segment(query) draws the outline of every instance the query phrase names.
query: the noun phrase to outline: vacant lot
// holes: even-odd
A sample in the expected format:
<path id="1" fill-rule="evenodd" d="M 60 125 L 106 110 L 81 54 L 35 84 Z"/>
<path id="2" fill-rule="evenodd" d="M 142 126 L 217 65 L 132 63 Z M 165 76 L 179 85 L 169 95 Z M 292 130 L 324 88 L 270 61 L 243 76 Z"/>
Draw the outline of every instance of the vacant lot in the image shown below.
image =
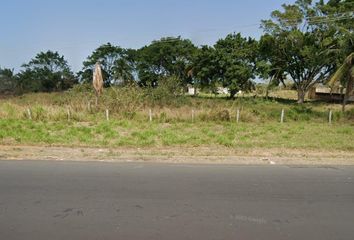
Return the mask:
<path id="1" fill-rule="evenodd" d="M 50 146 L 73 147 L 92 147 L 112 149 L 132 148 L 153 149 L 170 149 L 169 154 L 179 148 L 177 155 L 182 153 L 185 148 L 204 149 L 203 156 L 208 155 L 207 149 L 214 149 L 209 155 L 224 155 L 229 151 L 230 155 L 240 153 L 244 155 L 248 153 L 255 154 L 252 150 L 257 149 L 257 153 L 295 152 L 297 154 L 305 154 L 317 152 L 325 152 L 333 155 L 345 152 L 350 154 L 354 152 L 354 107 L 349 105 L 347 113 L 340 112 L 341 105 L 317 102 L 308 102 L 304 105 L 300 106 L 290 99 L 278 98 L 278 95 L 292 95 L 290 91 L 273 93 L 273 98 L 266 99 L 254 96 L 242 97 L 232 100 L 224 98 L 208 96 L 200 97 L 170 96 L 160 92 L 147 93 L 134 89 L 111 89 L 106 91 L 104 96 L 97 107 L 92 104 L 93 100 L 92 91 L 85 89 L 75 89 L 64 93 L 40 94 L 32 94 L 16 97 L 9 97 L 0 100 L 0 144 L 4 146 Z M 280 123 L 280 117 L 282 109 L 286 110 L 284 123 Z M 329 110 L 333 112 L 332 124 L 328 123 Z M 109 109 L 109 120 L 106 119 L 106 109 Z M 238 110 L 240 114 L 239 123 L 236 119 Z M 151 109 L 152 121 L 148 118 Z M 196 154 L 191 151 L 189 155 Z"/>
<path id="2" fill-rule="evenodd" d="M 224 122 L 174 122 L 170 123 L 140 122 L 128 120 L 116 120 L 97 122 L 56 122 L 21 120 L 0 120 L 0 140 L 2 144 L 15 144 L 74 146 L 113 147 L 141 147 L 174 146 L 188 147 L 193 146 L 223 146 L 235 148 L 278 148 L 327 149 L 354 151 L 353 137 L 354 133 L 354 127 L 349 124 L 333 124 L 304 122 L 272 123 L 246 123 Z"/>

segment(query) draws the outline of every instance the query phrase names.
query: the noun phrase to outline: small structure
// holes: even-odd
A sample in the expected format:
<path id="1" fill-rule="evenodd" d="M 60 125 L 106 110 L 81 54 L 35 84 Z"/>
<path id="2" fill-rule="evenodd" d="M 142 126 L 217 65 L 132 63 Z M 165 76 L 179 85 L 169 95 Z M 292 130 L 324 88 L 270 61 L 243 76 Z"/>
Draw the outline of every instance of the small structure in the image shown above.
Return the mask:
<path id="1" fill-rule="evenodd" d="M 187 95 L 191 95 L 191 96 L 199 94 L 201 90 L 198 88 L 196 88 L 192 85 L 188 85 L 187 88 Z M 223 95 L 227 95 L 231 93 L 230 92 L 229 88 L 221 87 L 217 87 L 215 90 L 215 94 Z M 235 95 L 240 96 L 242 96 L 244 92 L 240 91 Z"/>
<path id="2" fill-rule="evenodd" d="M 96 107 L 98 103 L 98 99 L 103 92 L 103 79 L 102 70 L 100 64 L 97 62 L 95 66 L 95 69 L 93 73 L 93 86 L 95 90 L 96 98 Z"/>
<path id="3" fill-rule="evenodd" d="M 315 85 L 317 86 L 312 87 L 309 92 L 308 94 L 308 98 L 314 100 L 334 101 L 343 101 L 344 97 L 345 89 L 341 86 L 336 87 L 331 89 L 331 88 L 321 85 Z M 349 101 L 354 101 L 354 96 L 350 96 L 349 99 Z"/>
<path id="4" fill-rule="evenodd" d="M 308 98 L 314 100 L 339 101 L 343 100 L 343 95 L 341 89 L 332 89 L 328 87 L 320 85 L 315 85 L 317 86 L 312 87 L 309 92 L 308 94 Z"/>
<path id="5" fill-rule="evenodd" d="M 229 88 L 220 87 L 216 87 L 218 88 L 216 89 L 218 94 L 225 95 L 229 94 Z"/>
<path id="6" fill-rule="evenodd" d="M 187 95 L 189 95 L 194 96 L 192 95 L 197 95 L 200 91 L 197 87 L 196 89 L 193 85 L 189 85 L 188 83 L 187 90 Z"/>

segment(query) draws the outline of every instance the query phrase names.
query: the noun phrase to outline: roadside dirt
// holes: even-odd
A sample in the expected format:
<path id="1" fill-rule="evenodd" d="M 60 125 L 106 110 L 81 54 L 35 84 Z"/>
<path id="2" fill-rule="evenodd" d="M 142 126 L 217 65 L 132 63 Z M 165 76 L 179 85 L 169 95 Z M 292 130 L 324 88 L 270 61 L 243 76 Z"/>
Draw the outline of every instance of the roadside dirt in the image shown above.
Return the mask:
<path id="1" fill-rule="evenodd" d="M 219 147 L 200 147 L 180 148 L 176 147 L 146 148 L 91 148 L 77 147 L 73 148 L 65 147 L 39 146 L 0 146 L 0 160 L 42 160 L 65 161 L 91 161 L 114 162 L 139 162 L 172 163 L 211 164 L 229 164 L 252 165 L 354 165 L 354 152 L 338 151 L 324 151 L 293 149 L 282 149 L 278 148 L 270 149 L 261 149 L 257 148 L 251 149 L 235 149 Z"/>

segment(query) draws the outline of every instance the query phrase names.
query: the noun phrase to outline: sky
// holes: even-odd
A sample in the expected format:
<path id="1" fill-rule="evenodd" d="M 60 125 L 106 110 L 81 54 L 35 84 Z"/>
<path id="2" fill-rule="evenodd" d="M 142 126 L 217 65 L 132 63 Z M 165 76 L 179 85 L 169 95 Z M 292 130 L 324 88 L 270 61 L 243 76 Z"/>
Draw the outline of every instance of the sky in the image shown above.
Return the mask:
<path id="1" fill-rule="evenodd" d="M 261 19 L 268 19 L 272 11 L 281 8 L 282 3 L 291 3 L 296 0 L 166 0 L 47 0 L 13 0 L 2 2 L 0 10 L 0 67 L 12 68 L 16 71 L 21 70 L 21 65 L 29 61 L 39 52 L 48 50 L 57 51 L 64 56 L 74 71 L 79 71 L 84 60 L 100 45 L 108 42 L 126 48 L 139 48 L 148 44 L 154 40 L 169 36 L 179 36 L 190 39 L 197 45 L 213 45 L 218 39 L 223 38 L 228 34 L 234 32 L 240 32 L 245 36 L 258 37 L 263 33 L 259 27 Z"/>

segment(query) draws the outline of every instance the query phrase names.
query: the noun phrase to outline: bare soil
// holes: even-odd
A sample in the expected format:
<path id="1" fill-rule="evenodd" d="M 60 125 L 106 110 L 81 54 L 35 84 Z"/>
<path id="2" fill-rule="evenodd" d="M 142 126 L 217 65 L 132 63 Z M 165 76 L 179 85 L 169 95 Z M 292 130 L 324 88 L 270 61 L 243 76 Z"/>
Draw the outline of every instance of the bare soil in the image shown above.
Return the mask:
<path id="1" fill-rule="evenodd" d="M 91 161 L 114 162 L 135 162 L 170 163 L 212 164 L 229 164 L 252 165 L 344 165 L 354 165 L 354 152 L 346 151 L 324 151 L 296 149 L 284 149 L 280 148 L 264 149 L 259 148 L 247 149 L 238 149 L 222 147 L 200 147 L 180 148 L 176 147 L 150 148 L 87 148 L 77 147 L 73 148 L 65 147 L 41 146 L 3 146 L 0 146 L 0 160 L 42 160 L 65 161 Z"/>

